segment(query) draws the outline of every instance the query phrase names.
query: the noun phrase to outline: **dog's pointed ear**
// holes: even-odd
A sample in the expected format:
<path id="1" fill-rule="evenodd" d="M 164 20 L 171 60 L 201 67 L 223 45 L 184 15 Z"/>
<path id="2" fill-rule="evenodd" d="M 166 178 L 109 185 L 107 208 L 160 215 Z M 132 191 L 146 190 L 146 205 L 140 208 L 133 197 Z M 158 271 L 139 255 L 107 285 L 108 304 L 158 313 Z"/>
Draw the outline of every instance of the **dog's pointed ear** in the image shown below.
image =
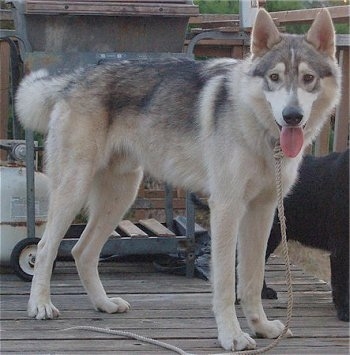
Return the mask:
<path id="1" fill-rule="evenodd" d="M 306 40 L 310 43 L 320 52 L 326 54 L 334 59 L 336 50 L 335 43 L 335 32 L 333 24 L 332 19 L 328 10 L 324 7 L 317 15 L 311 27 L 306 35 Z"/>
<path id="2" fill-rule="evenodd" d="M 252 32 L 251 39 L 251 53 L 255 56 L 261 56 L 269 50 L 276 44 L 281 41 L 281 36 L 271 17 L 266 10 L 260 9 L 256 17 Z"/>

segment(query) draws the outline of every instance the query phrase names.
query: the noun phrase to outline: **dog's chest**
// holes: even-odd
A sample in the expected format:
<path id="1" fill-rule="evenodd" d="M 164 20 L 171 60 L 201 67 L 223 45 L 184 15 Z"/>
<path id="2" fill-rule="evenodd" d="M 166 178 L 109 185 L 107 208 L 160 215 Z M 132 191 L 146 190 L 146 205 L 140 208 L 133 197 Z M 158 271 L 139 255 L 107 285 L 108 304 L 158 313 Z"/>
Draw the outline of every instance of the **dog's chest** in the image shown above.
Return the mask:
<path id="1" fill-rule="evenodd" d="M 255 169 L 250 170 L 250 174 L 246 181 L 244 192 L 244 199 L 248 202 L 258 198 L 267 200 L 276 198 L 277 185 L 281 183 L 284 196 L 288 193 L 295 182 L 298 174 L 298 168 L 301 157 L 300 158 L 290 159 L 283 159 L 281 163 L 281 169 L 279 172 L 276 166 L 276 161 L 273 159 L 268 163 L 260 161 L 255 163 Z"/>

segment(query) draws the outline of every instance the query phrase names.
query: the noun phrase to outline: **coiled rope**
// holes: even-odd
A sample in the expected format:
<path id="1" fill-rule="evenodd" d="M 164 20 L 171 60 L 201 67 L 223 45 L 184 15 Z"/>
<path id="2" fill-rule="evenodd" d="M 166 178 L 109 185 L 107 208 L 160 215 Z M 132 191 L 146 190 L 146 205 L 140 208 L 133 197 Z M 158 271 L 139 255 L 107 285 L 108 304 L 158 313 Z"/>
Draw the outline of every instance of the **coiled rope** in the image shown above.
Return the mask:
<path id="1" fill-rule="evenodd" d="M 287 315 L 284 329 L 280 335 L 267 346 L 260 349 L 244 351 L 234 352 L 234 355 L 252 355 L 261 354 L 266 352 L 277 346 L 281 339 L 287 334 L 292 316 L 293 303 L 292 282 L 287 240 L 285 214 L 284 215 L 283 193 L 282 170 L 283 158 L 284 156 L 280 146 L 279 141 L 277 141 L 274 150 L 275 174 L 277 198 L 277 207 L 282 239 L 282 252 L 286 268 L 285 272 L 285 276 L 287 287 L 288 302 L 287 305 Z M 187 352 L 176 346 L 147 337 L 142 336 L 134 333 L 120 330 L 115 330 L 90 326 L 78 326 L 65 329 L 63 331 L 76 330 L 84 330 L 108 334 L 126 337 L 138 340 L 142 342 L 152 344 L 172 351 L 181 355 L 196 355 Z M 226 353 L 222 353 L 210 354 L 213 355 L 227 355 L 227 351 Z"/>

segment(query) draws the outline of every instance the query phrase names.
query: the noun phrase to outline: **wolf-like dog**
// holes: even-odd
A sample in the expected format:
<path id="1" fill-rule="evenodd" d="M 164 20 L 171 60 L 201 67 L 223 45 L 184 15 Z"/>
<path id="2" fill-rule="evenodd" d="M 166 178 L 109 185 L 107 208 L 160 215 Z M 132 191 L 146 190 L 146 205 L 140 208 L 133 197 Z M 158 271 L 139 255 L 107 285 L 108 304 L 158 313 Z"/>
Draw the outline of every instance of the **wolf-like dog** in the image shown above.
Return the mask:
<path id="1" fill-rule="evenodd" d="M 211 212 L 213 308 L 217 324 L 219 341 L 224 350 L 254 349 L 256 341 L 241 329 L 235 312 L 235 251 L 238 244 L 239 261 L 238 270 L 239 275 L 238 296 L 252 332 L 268 338 L 279 337 L 284 327 L 281 322 L 268 320 L 261 301 L 266 246 L 276 207 L 273 149 L 278 140 L 284 153 L 282 172 L 284 192 L 288 192 L 295 180 L 304 149 L 310 144 L 337 103 L 340 95 L 340 73 L 335 58 L 335 33 L 328 10 L 321 10 L 306 36 L 281 34 L 266 11 L 262 9 L 258 12 L 251 38 L 251 56 L 245 60 L 217 59 L 202 62 L 185 59 L 108 63 L 78 70 L 68 75 L 52 77 L 44 71 L 33 73 L 23 80 L 17 93 L 16 106 L 20 120 L 26 128 L 46 133 L 46 164 L 50 182 L 50 197 L 47 226 L 38 247 L 28 308 L 29 316 L 39 319 L 55 318 L 60 314 L 50 299 L 50 280 L 52 267 L 60 242 L 74 217 L 84 205 L 88 207 L 89 219 L 85 230 L 72 251 L 80 278 L 95 309 L 108 313 L 129 311 L 130 304 L 121 298 L 108 298 L 98 275 L 98 263 L 100 250 L 134 200 L 145 170 L 157 178 L 194 191 L 203 191 L 208 194 Z"/>

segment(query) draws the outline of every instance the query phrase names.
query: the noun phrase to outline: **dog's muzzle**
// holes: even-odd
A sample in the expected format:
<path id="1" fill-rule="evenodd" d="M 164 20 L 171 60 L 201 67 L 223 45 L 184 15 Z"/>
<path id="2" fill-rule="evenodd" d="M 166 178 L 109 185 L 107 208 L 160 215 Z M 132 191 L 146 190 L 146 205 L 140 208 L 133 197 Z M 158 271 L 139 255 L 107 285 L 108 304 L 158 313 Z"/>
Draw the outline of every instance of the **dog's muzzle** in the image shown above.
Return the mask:
<path id="1" fill-rule="evenodd" d="M 301 122 L 303 118 L 303 114 L 302 110 L 298 107 L 291 106 L 287 106 L 287 107 L 283 109 L 282 114 L 284 120 L 287 125 L 294 126 L 298 126 Z"/>
<path id="2" fill-rule="evenodd" d="M 303 114 L 302 110 L 298 107 L 294 106 L 288 106 L 283 109 L 282 114 L 285 125 L 279 126 L 280 130 L 280 144 L 283 152 L 286 157 L 293 158 L 297 156 L 300 152 L 303 146 L 304 142 L 304 132 L 301 123 L 303 119 Z"/>

